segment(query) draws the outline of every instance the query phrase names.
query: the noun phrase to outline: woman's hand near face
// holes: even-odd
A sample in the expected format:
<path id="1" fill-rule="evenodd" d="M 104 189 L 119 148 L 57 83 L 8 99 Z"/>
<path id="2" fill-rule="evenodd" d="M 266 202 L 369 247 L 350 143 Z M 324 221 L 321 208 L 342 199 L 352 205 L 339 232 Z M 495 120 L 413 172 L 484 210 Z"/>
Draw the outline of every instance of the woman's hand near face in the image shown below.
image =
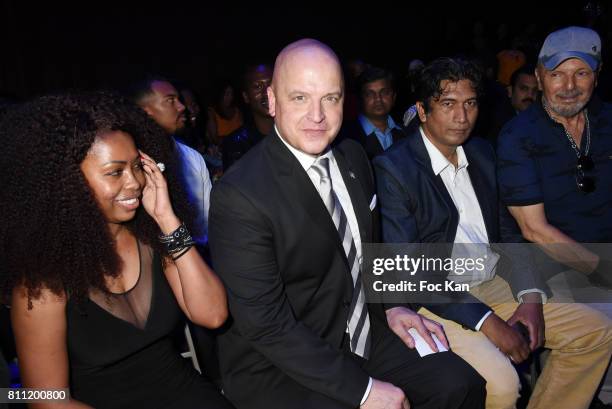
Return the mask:
<path id="1" fill-rule="evenodd" d="M 225 290 L 220 280 L 203 260 L 196 249 L 192 247 L 186 253 L 176 260 L 167 255 L 164 271 L 166 277 L 181 309 L 192 322 L 208 328 L 218 328 L 226 320 L 228 312 Z M 142 193 L 142 202 L 145 209 L 155 220 L 164 234 L 169 234 L 178 228 L 180 223 L 171 206 L 166 180 L 153 159 L 144 153 L 140 151 L 146 179 L 146 184 Z"/>
<path id="2" fill-rule="evenodd" d="M 146 182 L 142 192 L 142 203 L 146 211 L 157 222 L 163 234 L 168 234 L 177 229 L 180 223 L 174 212 L 170 201 L 167 183 L 165 178 L 154 160 L 144 152 L 140 151 Z"/>

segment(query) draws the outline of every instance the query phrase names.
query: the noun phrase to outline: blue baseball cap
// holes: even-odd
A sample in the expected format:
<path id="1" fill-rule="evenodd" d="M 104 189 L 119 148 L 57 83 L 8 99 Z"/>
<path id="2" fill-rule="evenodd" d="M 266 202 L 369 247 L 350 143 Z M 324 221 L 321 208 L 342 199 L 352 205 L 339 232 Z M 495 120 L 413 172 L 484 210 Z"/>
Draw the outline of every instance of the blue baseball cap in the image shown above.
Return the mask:
<path id="1" fill-rule="evenodd" d="M 601 61 L 601 40 L 598 34 L 594 31 L 588 28 L 574 26 L 570 26 L 560 30 L 553 32 L 547 36 L 541 49 L 538 58 L 538 62 L 542 64 L 548 70 L 553 70 L 560 64 L 566 60 L 572 58 L 579 58 L 589 65 L 593 71 L 597 70 Z"/>

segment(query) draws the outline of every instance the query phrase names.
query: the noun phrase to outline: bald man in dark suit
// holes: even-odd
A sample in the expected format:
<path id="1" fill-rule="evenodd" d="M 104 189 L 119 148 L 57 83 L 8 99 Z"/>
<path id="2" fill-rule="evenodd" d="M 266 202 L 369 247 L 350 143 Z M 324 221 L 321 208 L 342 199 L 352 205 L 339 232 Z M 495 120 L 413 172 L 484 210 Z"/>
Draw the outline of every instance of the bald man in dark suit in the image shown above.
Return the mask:
<path id="1" fill-rule="evenodd" d="M 430 332 L 445 341 L 442 329 L 437 323 L 423 318 L 405 306 L 386 306 L 366 303 L 361 276 L 361 243 L 378 241 L 378 220 L 373 176 L 366 154 L 356 142 L 347 140 L 330 149 L 342 122 L 343 80 L 337 57 L 328 47 L 314 40 L 301 40 L 286 47 L 277 57 L 272 85 L 268 90 L 270 112 L 275 120 L 275 131 L 252 149 L 224 175 L 213 190 L 210 220 L 210 243 L 216 270 L 226 285 L 233 323 L 218 343 L 225 395 L 238 407 L 250 409 L 289 408 L 335 409 L 346 408 L 483 408 L 485 396 L 484 381 L 472 368 L 452 352 L 441 352 L 422 357 L 412 348 L 414 340 L 406 332 L 413 327 L 435 348 Z"/>

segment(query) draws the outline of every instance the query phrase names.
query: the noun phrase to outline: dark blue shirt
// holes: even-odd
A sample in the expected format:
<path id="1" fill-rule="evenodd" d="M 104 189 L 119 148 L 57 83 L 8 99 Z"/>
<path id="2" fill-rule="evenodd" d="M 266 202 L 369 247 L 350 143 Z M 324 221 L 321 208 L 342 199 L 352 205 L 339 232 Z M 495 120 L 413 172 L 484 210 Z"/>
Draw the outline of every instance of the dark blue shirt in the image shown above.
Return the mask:
<path id="1" fill-rule="evenodd" d="M 588 193 L 581 192 L 577 185 L 577 156 L 568 139 L 562 126 L 551 119 L 540 103 L 535 103 L 504 126 L 498 139 L 498 176 L 501 199 L 508 206 L 523 206 L 543 203 L 548 222 L 575 240 L 582 243 L 612 242 L 612 105 L 603 103 L 594 96 L 587 106 L 591 138 L 589 154 L 594 163 L 594 169 L 583 173 L 595 179 L 595 191 Z M 586 125 L 580 148 L 584 154 L 586 142 Z"/>

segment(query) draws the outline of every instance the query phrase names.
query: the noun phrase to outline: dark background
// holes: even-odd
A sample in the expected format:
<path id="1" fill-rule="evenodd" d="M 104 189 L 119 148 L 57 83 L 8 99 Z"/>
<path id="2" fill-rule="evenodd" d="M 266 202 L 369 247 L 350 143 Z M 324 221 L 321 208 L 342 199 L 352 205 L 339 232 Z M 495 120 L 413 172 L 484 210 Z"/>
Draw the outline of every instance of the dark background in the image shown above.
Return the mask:
<path id="1" fill-rule="evenodd" d="M 547 33 L 564 25 L 595 25 L 604 41 L 604 57 L 608 57 L 611 1 L 505 1 L 482 3 L 459 1 L 450 4 L 433 1 L 411 2 L 405 1 L 393 2 L 377 0 L 362 3 L 354 2 L 334 6 L 332 0 L 325 3 L 295 3 L 231 2 L 227 1 L 194 3 L 177 0 L 143 3 L 98 1 L 74 3 L 0 0 L 0 95 L 23 98 L 67 88 L 91 88 L 121 85 L 148 72 L 159 72 L 185 81 L 202 94 L 207 94 L 220 77 L 236 77 L 246 61 L 261 57 L 271 59 L 286 44 L 301 37 L 313 37 L 328 43 L 344 59 L 355 57 L 402 72 L 412 58 L 428 59 L 459 53 L 474 55 L 473 28 L 476 23 L 483 23 L 483 37 L 491 55 L 507 45 L 508 41 L 498 41 L 496 32 L 500 24 L 508 24 L 510 38 L 530 33 L 536 49 Z M 590 19 L 584 9 L 587 4 L 598 6 L 601 11 L 596 19 Z"/>

